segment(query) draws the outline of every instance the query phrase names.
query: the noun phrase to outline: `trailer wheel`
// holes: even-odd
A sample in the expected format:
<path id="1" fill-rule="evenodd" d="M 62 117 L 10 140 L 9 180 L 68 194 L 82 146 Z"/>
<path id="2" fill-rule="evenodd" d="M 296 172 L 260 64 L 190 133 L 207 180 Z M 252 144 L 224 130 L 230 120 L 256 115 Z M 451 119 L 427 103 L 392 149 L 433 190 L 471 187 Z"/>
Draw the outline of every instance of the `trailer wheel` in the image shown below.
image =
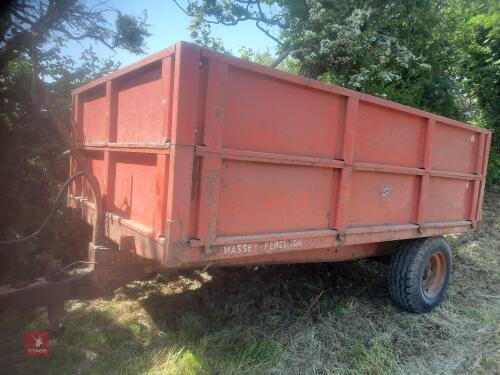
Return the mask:
<path id="1" fill-rule="evenodd" d="M 420 313 L 429 312 L 443 300 L 450 277 L 452 262 L 451 250 L 446 240 L 442 237 L 430 237 L 425 239 L 411 240 L 405 241 L 392 257 L 389 270 L 390 295 L 393 303 L 410 312 Z"/>

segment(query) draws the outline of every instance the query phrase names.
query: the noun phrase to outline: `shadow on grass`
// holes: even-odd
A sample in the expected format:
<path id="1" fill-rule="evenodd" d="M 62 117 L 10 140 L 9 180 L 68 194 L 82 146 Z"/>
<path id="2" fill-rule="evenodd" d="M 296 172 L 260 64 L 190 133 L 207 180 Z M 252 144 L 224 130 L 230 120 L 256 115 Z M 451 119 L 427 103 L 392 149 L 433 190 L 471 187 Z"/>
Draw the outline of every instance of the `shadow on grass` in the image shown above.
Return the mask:
<path id="1" fill-rule="evenodd" d="M 389 303 L 386 279 L 386 265 L 370 260 L 363 260 L 357 262 L 247 267 L 216 269 L 210 272 L 211 280 L 207 281 L 195 272 L 181 275 L 180 279 L 200 279 L 202 286 L 192 290 L 180 287 L 173 291 L 160 288 L 148 294 L 147 298 L 141 299 L 140 303 L 156 323 L 164 328 L 175 329 L 182 325 L 185 317 L 189 315 L 194 315 L 206 320 L 205 329 L 219 330 L 239 326 L 242 321 L 261 324 L 271 316 L 283 323 L 300 318 L 305 315 L 312 316 L 326 312 L 318 307 L 332 308 L 337 303 L 348 297 L 362 295 L 379 303 Z M 128 298 L 138 298 L 138 294 L 129 291 Z"/>
<path id="2" fill-rule="evenodd" d="M 46 373 L 51 374 L 73 374 L 86 373 L 91 369 L 95 372 L 106 374 L 115 373 L 122 365 L 123 361 L 127 359 L 127 353 L 139 353 L 143 348 L 141 343 L 129 328 L 120 324 L 105 312 L 93 310 L 88 303 L 81 303 L 79 307 L 69 310 L 66 315 L 67 328 L 63 336 L 51 340 L 52 354 L 50 358 L 40 357 L 27 358 L 23 352 L 23 337 L 25 332 L 29 330 L 44 330 L 47 323 L 45 322 L 46 312 L 45 308 L 39 308 L 22 312 L 12 312 L 8 314 L 4 314 L 1 325 L 3 339 L 0 345 L 0 359 L 1 373 L 18 374 Z M 5 325 L 10 325 L 10 329 Z"/>
<path id="3" fill-rule="evenodd" d="M 271 368 L 283 349 L 283 342 L 275 338 L 302 319 L 310 325 L 330 314 L 341 314 L 347 299 L 354 296 L 381 304 L 389 303 L 385 279 L 385 265 L 370 260 L 346 263 L 227 268 L 209 270 L 209 275 L 195 271 L 172 275 L 169 279 L 139 281 L 119 289 L 112 300 L 78 301 L 68 302 L 68 310 L 65 318 L 67 329 L 63 337 L 53 341 L 53 354 L 51 358 L 25 358 L 21 348 L 24 330 L 45 327 L 45 308 L 19 313 L 5 315 L 6 320 L 0 327 L 6 334 L 1 344 L 1 366 L 9 373 L 76 373 L 120 374 L 127 373 L 231 373 L 258 372 L 264 368 Z"/>
<path id="4" fill-rule="evenodd" d="M 2 335 L 0 342 L 0 365 L 5 373 L 103 373 L 147 373 L 152 367 L 171 362 L 170 371 L 178 367 L 177 373 L 214 373 L 231 369 L 238 372 L 272 363 L 280 349 L 272 332 L 284 330 L 299 319 L 316 320 L 324 314 L 340 312 L 345 299 L 355 295 L 389 304 L 386 288 L 384 265 L 371 261 L 332 264 L 291 265 L 227 268 L 209 270 L 209 275 L 195 271 L 172 275 L 169 279 L 138 281 L 120 289 L 113 300 L 79 301 L 68 303 L 65 319 L 67 328 L 63 337 L 52 341 L 52 358 L 25 358 L 23 351 L 23 335 L 26 330 L 46 328 L 46 309 L 42 308 L 3 314 L 0 324 Z M 118 320 L 130 313 L 130 305 L 144 312 L 149 325 L 131 315 L 123 321 Z"/>
<path id="5" fill-rule="evenodd" d="M 371 261 L 362 261 L 338 264 L 285 265 L 279 266 L 227 268 L 212 270 L 208 281 L 195 272 L 173 277 L 173 281 L 150 291 L 146 298 L 141 298 L 140 303 L 159 329 L 174 334 L 177 344 L 191 349 L 199 358 L 205 371 L 209 373 L 218 373 L 229 368 L 239 373 L 265 364 L 271 368 L 284 344 L 274 339 L 302 319 L 310 325 L 330 314 L 342 314 L 346 301 L 354 296 L 367 299 L 375 304 L 389 304 L 386 282 L 386 265 Z M 122 289 L 122 293 L 132 299 L 141 297 L 141 289 L 127 287 Z M 193 288 L 193 282 L 196 278 L 201 285 Z"/>

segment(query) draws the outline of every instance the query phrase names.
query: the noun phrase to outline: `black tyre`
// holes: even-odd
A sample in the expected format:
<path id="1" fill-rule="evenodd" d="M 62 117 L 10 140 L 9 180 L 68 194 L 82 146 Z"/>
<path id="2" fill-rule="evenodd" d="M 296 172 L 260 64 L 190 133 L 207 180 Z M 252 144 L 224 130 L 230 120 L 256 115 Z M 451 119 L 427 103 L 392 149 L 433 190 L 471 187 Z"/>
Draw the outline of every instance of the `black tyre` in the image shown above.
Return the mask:
<path id="1" fill-rule="evenodd" d="M 446 240 L 442 237 L 431 237 L 423 239 L 409 240 L 402 243 L 401 247 L 392 255 L 389 271 L 389 279 L 391 300 L 397 305 L 410 312 L 419 313 L 429 312 L 443 300 L 449 282 L 452 264 L 451 250 Z"/>

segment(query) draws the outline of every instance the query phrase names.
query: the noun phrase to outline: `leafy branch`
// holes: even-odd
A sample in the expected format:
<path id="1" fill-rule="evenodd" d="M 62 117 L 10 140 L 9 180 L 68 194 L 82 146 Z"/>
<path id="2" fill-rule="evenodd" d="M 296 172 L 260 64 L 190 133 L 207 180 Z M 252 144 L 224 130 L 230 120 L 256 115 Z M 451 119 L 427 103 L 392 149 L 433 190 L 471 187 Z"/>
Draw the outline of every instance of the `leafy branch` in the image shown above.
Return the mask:
<path id="1" fill-rule="evenodd" d="M 145 38 L 150 35 L 147 30 L 146 13 L 139 17 L 124 14 L 112 7 L 108 1 L 101 1 L 91 7 L 81 0 L 6 0 L 0 7 L 0 69 L 4 68 L 11 61 L 24 54 L 29 54 L 33 47 L 49 44 L 61 46 L 69 40 L 80 42 L 85 39 L 93 40 L 101 43 L 113 50 L 117 48 L 123 48 L 137 54 L 144 53 Z M 107 19 L 108 12 L 115 15 L 115 25 L 111 25 Z"/>

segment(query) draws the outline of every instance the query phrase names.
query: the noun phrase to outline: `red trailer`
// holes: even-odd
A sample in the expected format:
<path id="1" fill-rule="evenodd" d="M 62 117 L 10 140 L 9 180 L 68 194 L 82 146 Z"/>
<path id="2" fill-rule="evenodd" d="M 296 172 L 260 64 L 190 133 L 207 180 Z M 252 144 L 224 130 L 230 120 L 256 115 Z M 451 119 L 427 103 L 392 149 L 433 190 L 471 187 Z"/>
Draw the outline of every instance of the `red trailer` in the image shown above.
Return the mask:
<path id="1" fill-rule="evenodd" d="M 125 250 L 169 268 L 276 263 L 336 261 L 398 253 L 391 268 L 395 278 L 412 277 L 410 266 L 423 264 L 417 271 L 423 293 L 432 303 L 419 307 L 397 298 L 406 289 L 393 283 L 391 290 L 396 302 L 410 310 L 423 311 L 436 305 L 432 301 L 446 285 L 452 260 L 442 235 L 478 230 L 480 221 L 491 133 L 487 130 L 358 92 L 297 76 L 181 42 L 173 46 L 74 91 L 73 136 L 100 185 L 105 208 L 105 235 Z M 74 183 L 69 194 L 72 206 L 81 208 L 85 219 L 91 224 L 95 215 L 93 200 L 85 183 Z M 408 254 L 426 259 L 410 261 Z M 423 247 L 437 250 L 423 254 Z M 74 162 L 72 172 L 78 171 Z"/>
<path id="2" fill-rule="evenodd" d="M 84 181 L 73 181 L 69 192 L 69 204 L 79 210 L 88 223 L 102 225 L 105 236 L 119 246 L 112 254 L 99 246 L 91 246 L 90 261 L 99 265 L 130 264 L 131 259 L 146 261 L 149 267 L 177 268 L 251 264 L 336 261 L 393 254 L 390 269 L 390 289 L 393 302 L 410 311 L 428 312 L 442 300 L 450 276 L 451 252 L 442 235 L 479 230 L 491 133 L 487 130 L 358 92 L 297 76 L 181 42 L 173 46 L 73 91 L 74 111 L 72 137 L 77 143 L 73 150 L 71 174 L 86 167 L 95 178 L 93 187 Z M 75 158 L 78 154 L 86 161 L 77 165 Z M 116 274 L 132 276 L 123 270 Z"/>

